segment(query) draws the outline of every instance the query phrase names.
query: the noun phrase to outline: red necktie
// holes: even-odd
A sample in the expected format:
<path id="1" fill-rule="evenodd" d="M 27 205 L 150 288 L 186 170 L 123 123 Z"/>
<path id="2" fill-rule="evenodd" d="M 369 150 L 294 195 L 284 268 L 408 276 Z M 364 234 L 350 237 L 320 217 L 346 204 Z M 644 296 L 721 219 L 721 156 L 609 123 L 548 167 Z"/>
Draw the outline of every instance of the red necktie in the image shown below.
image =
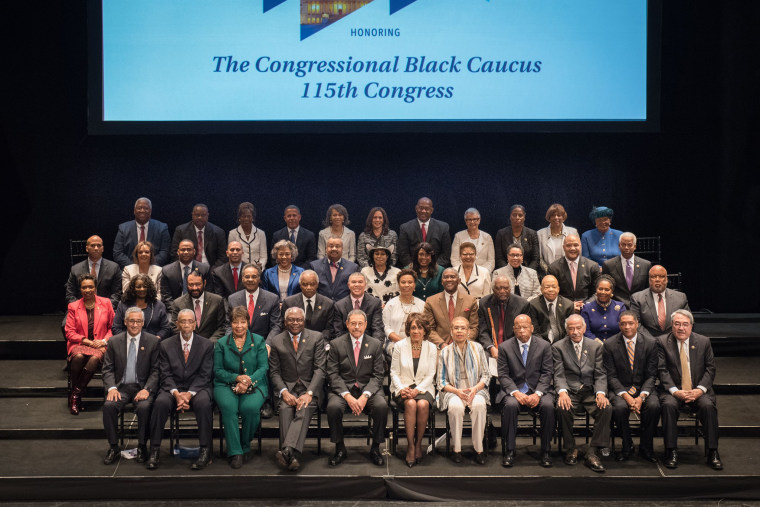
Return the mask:
<path id="1" fill-rule="evenodd" d="M 500 303 L 500 321 L 498 335 L 498 344 L 502 344 L 504 337 L 505 315 L 505 305 Z"/>
<path id="2" fill-rule="evenodd" d="M 186 341 L 183 345 L 184 357 L 185 364 L 187 361 L 189 356 L 190 350 L 189 345 Z"/>
<path id="3" fill-rule="evenodd" d="M 421 223 L 421 227 L 422 241 L 425 242 L 426 242 L 426 234 L 427 236 L 426 229 L 424 222 L 422 225 Z"/>
<path id="4" fill-rule="evenodd" d="M 196 298 L 195 303 L 195 309 L 194 309 L 196 320 L 196 329 L 200 327 L 202 313 L 200 305 L 200 300 Z"/>
<path id="5" fill-rule="evenodd" d="M 238 274 L 238 267 L 232 267 L 234 286 L 235 290 L 237 290 L 238 284 L 238 279 L 239 281 Z"/>
<path id="6" fill-rule="evenodd" d="M 144 242 L 146 240 L 145 233 L 145 226 L 143 225 L 140 226 L 141 231 L 140 236 L 140 242 Z"/>
<path id="7" fill-rule="evenodd" d="M 254 299 L 253 294 L 250 294 L 249 297 L 248 310 L 250 322 L 254 321 L 253 320 L 254 313 L 255 307 L 255 303 Z"/>
<path id="8" fill-rule="evenodd" d="M 452 296 L 449 296 L 448 308 L 449 320 L 453 321 L 455 314 L 455 309 L 454 305 L 453 298 Z"/>
<path id="9" fill-rule="evenodd" d="M 354 355 L 355 363 L 358 367 L 358 363 L 360 352 L 360 340 L 357 340 L 354 349 Z"/>
<path id="10" fill-rule="evenodd" d="M 196 259 L 194 259 L 198 262 L 202 262 L 202 255 L 204 247 L 203 244 L 203 231 L 199 231 L 198 234 L 198 249 L 196 255 Z"/>
<path id="11" fill-rule="evenodd" d="M 659 299 L 658 300 L 658 324 L 662 331 L 664 331 L 666 323 L 665 308 L 665 303 L 662 294 L 658 294 Z"/>

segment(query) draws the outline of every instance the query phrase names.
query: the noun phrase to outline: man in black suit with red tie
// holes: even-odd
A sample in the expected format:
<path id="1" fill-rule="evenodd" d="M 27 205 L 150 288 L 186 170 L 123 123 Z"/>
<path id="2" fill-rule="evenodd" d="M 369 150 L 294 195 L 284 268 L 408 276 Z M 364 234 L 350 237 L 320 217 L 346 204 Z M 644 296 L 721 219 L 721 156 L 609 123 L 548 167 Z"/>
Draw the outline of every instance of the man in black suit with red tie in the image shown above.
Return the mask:
<path id="1" fill-rule="evenodd" d="M 191 240 L 196 250 L 196 261 L 206 263 L 211 267 L 220 266 L 226 262 L 226 236 L 223 230 L 217 226 L 208 222 L 209 212 L 207 205 L 198 203 L 193 207 L 191 221 L 176 228 L 172 240 L 171 252 L 173 256 L 172 260 L 178 259 L 174 254 L 182 240 Z"/>
<path id="2" fill-rule="evenodd" d="M 451 239 L 448 224 L 430 217 L 434 211 L 432 199 L 424 196 L 418 200 L 415 208 L 416 218 L 401 225 L 399 230 L 398 249 L 398 266 L 405 267 L 411 263 L 414 251 L 420 243 L 425 242 L 430 244 L 435 252 L 438 264 L 445 267 L 449 265 L 451 252 Z"/>
<path id="3" fill-rule="evenodd" d="M 211 275 L 214 292 L 226 300 L 232 294 L 237 292 L 243 288 L 242 279 L 242 264 L 243 251 L 242 244 L 237 241 L 233 241 L 228 244 L 226 252 L 228 262 L 225 263 L 212 269 Z"/>
<path id="4" fill-rule="evenodd" d="M 298 252 L 298 256 L 292 262 L 296 265 L 305 269 L 309 269 L 311 262 L 317 260 L 317 242 L 315 234 L 300 225 L 301 217 L 300 209 L 294 205 L 289 205 L 284 212 L 284 218 L 286 227 L 274 232 L 272 236 L 272 245 L 276 244 L 279 240 L 286 240 L 290 241 L 296 245 Z M 269 263 L 272 265 L 276 264 L 275 260 L 272 258 Z"/>

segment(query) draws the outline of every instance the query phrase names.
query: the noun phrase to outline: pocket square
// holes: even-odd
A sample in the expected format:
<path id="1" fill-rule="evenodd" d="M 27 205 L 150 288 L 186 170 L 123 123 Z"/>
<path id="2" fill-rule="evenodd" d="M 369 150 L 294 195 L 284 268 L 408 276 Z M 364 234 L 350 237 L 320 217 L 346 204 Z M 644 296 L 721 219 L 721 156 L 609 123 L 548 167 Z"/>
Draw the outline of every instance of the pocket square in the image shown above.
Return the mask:
<path id="1" fill-rule="evenodd" d="M 370 355 L 367 355 L 363 356 L 363 359 L 371 359 L 372 357 L 371 353 Z"/>
<path id="2" fill-rule="evenodd" d="M 263 312 L 258 315 L 262 316 L 268 315 L 268 312 Z"/>

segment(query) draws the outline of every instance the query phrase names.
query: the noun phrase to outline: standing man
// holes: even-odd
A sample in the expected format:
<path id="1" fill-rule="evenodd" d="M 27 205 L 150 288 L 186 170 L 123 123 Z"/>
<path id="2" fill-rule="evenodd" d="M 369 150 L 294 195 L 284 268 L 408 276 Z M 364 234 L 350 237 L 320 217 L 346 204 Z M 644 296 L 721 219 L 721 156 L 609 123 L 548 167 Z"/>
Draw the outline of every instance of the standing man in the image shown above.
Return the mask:
<path id="1" fill-rule="evenodd" d="M 311 262 L 311 269 L 317 273 L 319 281 L 318 292 L 335 302 L 349 295 L 348 283 L 348 279 L 351 274 L 359 271 L 358 265 L 342 257 L 343 249 L 343 242 L 341 237 L 329 237 L 326 243 L 326 257 Z"/>
<path id="2" fill-rule="evenodd" d="M 365 292 L 366 288 L 366 280 L 363 274 L 359 272 L 354 272 L 349 276 L 348 283 L 350 294 L 335 303 L 333 321 L 333 331 L 332 336 L 339 336 L 347 332 L 345 324 L 349 312 L 354 309 L 360 309 L 367 315 L 368 325 L 365 332 L 371 336 L 376 337 L 384 337 L 384 326 L 382 316 L 382 303 L 380 299 L 372 295 Z"/>
<path id="3" fill-rule="evenodd" d="M 619 242 L 620 256 L 605 261 L 602 267 L 602 273 L 612 276 L 615 283 L 615 289 L 614 298 L 624 303 L 627 308 L 631 309 L 631 295 L 647 288 L 648 275 L 651 265 L 650 261 L 634 255 L 637 239 L 633 233 L 625 232 L 620 237 Z"/>
<path id="4" fill-rule="evenodd" d="M 192 241 L 188 240 L 184 240 L 179 243 L 177 251 L 177 260 L 167 265 L 162 268 L 161 287 L 161 298 L 167 309 L 170 309 L 174 300 L 187 293 L 187 277 L 192 272 L 198 272 L 204 280 L 207 280 L 209 275 L 209 268 L 208 264 L 199 262 L 195 260 L 196 253 Z"/>
<path id="5" fill-rule="evenodd" d="M 293 260 L 293 264 L 305 269 L 309 269 L 311 262 L 317 260 L 317 242 L 314 233 L 300 226 L 301 216 L 300 209 L 294 205 L 290 205 L 284 209 L 284 219 L 286 227 L 275 232 L 272 237 L 272 244 L 276 244 L 279 240 L 288 240 L 296 245 L 298 252 L 297 258 Z M 270 261 L 272 265 L 276 264 L 275 260 L 273 257 Z"/>
<path id="6" fill-rule="evenodd" d="M 565 337 L 565 320 L 574 313 L 574 305 L 572 301 L 559 294 L 559 286 L 556 278 L 552 275 L 546 275 L 541 282 L 541 295 L 530 302 L 530 314 L 536 328 L 535 333 L 551 343 Z"/>
<path id="7" fill-rule="evenodd" d="M 173 237 L 171 251 L 176 252 L 181 240 L 191 240 L 196 251 L 195 261 L 207 263 L 211 267 L 221 266 L 227 261 L 225 250 L 227 244 L 225 232 L 216 225 L 208 222 L 209 212 L 207 205 L 201 203 L 194 205 L 191 216 L 191 221 L 176 228 Z M 176 256 L 171 260 L 177 260 Z"/>
<path id="8" fill-rule="evenodd" d="M 93 275 L 96 281 L 96 295 L 102 297 L 110 299 L 112 306 L 116 308 L 121 299 L 122 294 L 121 269 L 117 263 L 103 258 L 103 241 L 99 236 L 93 235 L 86 240 L 86 250 L 88 258 L 72 266 L 69 277 L 65 286 L 67 304 L 74 302 L 82 297 L 79 288 L 79 276 L 86 273 Z"/>
<path id="9" fill-rule="evenodd" d="M 206 337 L 214 343 L 225 334 L 229 326 L 224 300 L 218 295 L 205 290 L 205 279 L 195 270 L 188 275 L 187 282 L 188 293 L 174 300 L 171 309 L 171 319 L 174 333 L 179 333 L 179 328 L 177 321 L 179 312 L 184 309 L 189 309 L 194 312 L 197 326 L 194 331 L 202 336 Z"/>
<path id="10" fill-rule="evenodd" d="M 477 339 L 486 351 L 486 355 L 494 360 L 498 358 L 498 349 L 499 345 L 514 336 L 513 325 L 516 317 L 522 314 L 529 314 L 530 305 L 525 298 L 511 294 L 510 279 L 503 275 L 496 275 L 492 281 L 492 293 L 484 297 L 480 300 L 478 311 L 478 321 L 479 331 Z"/>
<path id="11" fill-rule="evenodd" d="M 548 273 L 554 276 L 558 281 L 561 295 L 573 301 L 576 313 L 581 311 L 584 301 L 591 297 L 595 292 L 596 280 L 600 274 L 600 267 L 596 262 L 581 255 L 581 242 L 577 234 L 571 234 L 566 236 L 563 243 L 564 257 L 557 260 L 549 266 Z"/>
<path id="12" fill-rule="evenodd" d="M 212 269 L 212 285 L 214 292 L 226 300 L 230 295 L 242 289 L 242 266 L 243 250 L 241 242 L 236 241 L 231 241 L 227 247 L 226 254 L 228 262 L 225 263 Z"/>
<path id="13" fill-rule="evenodd" d="M 123 268 L 133 263 L 132 255 L 137 243 L 143 241 L 149 241 L 154 247 L 154 260 L 155 264 L 162 267 L 170 261 L 170 238 L 167 224 L 151 218 L 152 212 L 152 202 L 146 197 L 141 197 L 136 200 L 134 207 L 134 221 L 130 221 L 120 224 L 114 244 L 114 260 Z"/>
<path id="14" fill-rule="evenodd" d="M 664 336 L 672 331 L 671 315 L 677 310 L 681 309 L 690 311 L 690 309 L 686 295 L 681 292 L 667 288 L 668 282 L 666 269 L 660 265 L 656 265 L 649 269 L 649 288 L 633 294 L 631 298 L 631 310 L 635 313 L 641 324 L 654 338 Z"/>
<path id="15" fill-rule="evenodd" d="M 414 251 L 421 242 L 426 242 L 431 245 L 436 255 L 437 263 L 444 267 L 449 265 L 451 252 L 451 239 L 448 224 L 430 217 L 434 211 L 432 199 L 422 196 L 417 202 L 415 209 L 417 218 L 401 225 L 398 242 L 398 263 L 401 268 L 411 264 Z"/>
<path id="16" fill-rule="evenodd" d="M 442 284 L 445 290 L 426 299 L 423 314 L 431 329 L 428 339 L 440 349 L 452 342 L 452 322 L 457 317 L 464 317 L 469 323 L 468 339 L 474 340 L 478 337 L 478 304 L 476 299 L 463 291 L 459 291 L 460 283 L 459 274 L 455 268 L 446 268 L 442 274 Z"/>

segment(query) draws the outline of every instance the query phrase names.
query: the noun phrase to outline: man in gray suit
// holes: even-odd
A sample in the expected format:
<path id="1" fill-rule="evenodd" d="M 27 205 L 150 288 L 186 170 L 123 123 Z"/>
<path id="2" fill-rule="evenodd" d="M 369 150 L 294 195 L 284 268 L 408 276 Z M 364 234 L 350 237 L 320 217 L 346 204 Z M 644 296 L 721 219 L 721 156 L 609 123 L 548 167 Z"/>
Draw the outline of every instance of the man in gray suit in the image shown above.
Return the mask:
<path id="1" fill-rule="evenodd" d="M 418 245 L 423 242 L 429 243 L 435 252 L 438 264 L 445 267 L 449 265 L 451 252 L 451 239 L 448 224 L 430 217 L 434 210 L 432 200 L 427 197 L 421 197 L 415 206 L 416 218 L 401 225 L 399 230 L 398 249 L 398 266 L 405 267 L 411 263 L 413 254 Z"/>
<path id="2" fill-rule="evenodd" d="M 327 343 L 332 339 L 332 323 L 334 311 L 334 302 L 330 299 L 318 293 L 319 278 L 316 272 L 310 269 L 308 269 L 301 273 L 299 280 L 299 284 L 301 292 L 288 297 L 283 300 L 280 313 L 284 315 L 288 308 L 297 307 L 303 309 L 305 316 L 305 327 L 310 330 L 320 332 Z"/>
<path id="3" fill-rule="evenodd" d="M 119 413 L 128 402 L 134 403 L 138 422 L 138 443 L 136 461 L 141 464 L 148 458 L 146 443 L 148 436 L 151 406 L 157 390 L 159 377 L 159 340 L 156 336 L 142 332 L 144 318 L 141 308 L 131 307 L 125 312 L 126 331 L 113 336 L 109 341 L 104 357 L 102 369 L 103 381 L 106 397 L 102 413 L 104 428 L 110 447 L 103 461 L 107 465 L 112 464 L 119 455 L 117 428 L 117 419 Z"/>
<path id="4" fill-rule="evenodd" d="M 99 236 L 93 235 L 86 240 L 86 250 L 88 258 L 72 266 L 66 285 L 66 303 L 71 303 L 81 298 L 78 278 L 82 274 L 95 272 L 97 295 L 111 300 L 112 306 L 116 308 L 121 299 L 122 292 L 121 269 L 115 262 L 103 258 L 103 241 Z"/>
<path id="5" fill-rule="evenodd" d="M 599 472 L 606 471 L 595 449 L 607 447 L 610 436 L 610 422 L 612 411 L 607 395 L 607 376 L 603 361 L 603 342 L 583 337 L 586 327 L 584 319 L 580 315 L 572 314 L 565 322 L 567 337 L 553 344 L 552 349 L 554 364 L 554 379 L 557 397 L 558 416 L 561 422 L 564 452 L 566 452 L 565 463 L 571 465 L 577 464 L 578 454 L 573 433 L 573 421 L 574 409 L 580 407 L 594 417 L 594 427 L 591 442 L 586 454 L 585 463 L 592 471 Z"/>
<path id="6" fill-rule="evenodd" d="M 690 311 L 686 295 L 678 291 L 667 289 L 668 282 L 666 269 L 660 265 L 655 265 L 649 271 L 649 288 L 635 293 L 631 298 L 631 309 L 636 315 L 641 324 L 655 338 L 666 335 L 671 332 L 672 328 L 671 314 L 675 311 L 681 309 Z"/>
<path id="7" fill-rule="evenodd" d="M 291 471 L 296 471 L 300 466 L 298 458 L 302 452 L 305 439 L 312 416 L 319 404 L 323 389 L 326 357 L 321 333 L 304 328 L 305 318 L 303 310 L 297 307 L 291 307 L 285 311 L 285 323 L 286 331 L 275 336 L 272 341 L 269 360 L 272 391 L 280 397 L 279 408 L 280 447 L 275 458 L 281 466 Z"/>
<path id="8" fill-rule="evenodd" d="M 366 279 L 362 273 L 358 272 L 353 272 L 348 279 L 348 286 L 350 294 L 336 302 L 334 308 L 333 325 L 333 331 L 332 336 L 339 336 L 347 332 L 345 323 L 349 312 L 353 309 L 361 309 L 367 315 L 368 325 L 365 332 L 371 336 L 384 336 L 384 326 L 382 316 L 382 303 L 380 299 L 372 295 L 365 292 L 367 284 Z"/>
<path id="9" fill-rule="evenodd" d="M 227 313 L 224 300 L 218 295 L 205 290 L 205 281 L 197 270 L 189 274 L 187 278 L 188 293 L 174 300 L 171 309 L 171 317 L 173 333 L 179 333 L 177 322 L 179 312 L 184 309 L 189 309 L 194 312 L 196 319 L 196 333 L 206 337 L 214 343 L 225 334 L 228 327 Z"/>
<path id="10" fill-rule="evenodd" d="M 611 275 L 615 283 L 614 299 L 621 301 L 630 309 L 632 304 L 630 300 L 633 293 L 646 289 L 648 275 L 651 265 L 650 261 L 634 255 L 637 238 L 632 232 L 624 232 L 619 239 L 619 248 L 622 255 L 605 261 L 602 267 L 602 273 Z"/>

